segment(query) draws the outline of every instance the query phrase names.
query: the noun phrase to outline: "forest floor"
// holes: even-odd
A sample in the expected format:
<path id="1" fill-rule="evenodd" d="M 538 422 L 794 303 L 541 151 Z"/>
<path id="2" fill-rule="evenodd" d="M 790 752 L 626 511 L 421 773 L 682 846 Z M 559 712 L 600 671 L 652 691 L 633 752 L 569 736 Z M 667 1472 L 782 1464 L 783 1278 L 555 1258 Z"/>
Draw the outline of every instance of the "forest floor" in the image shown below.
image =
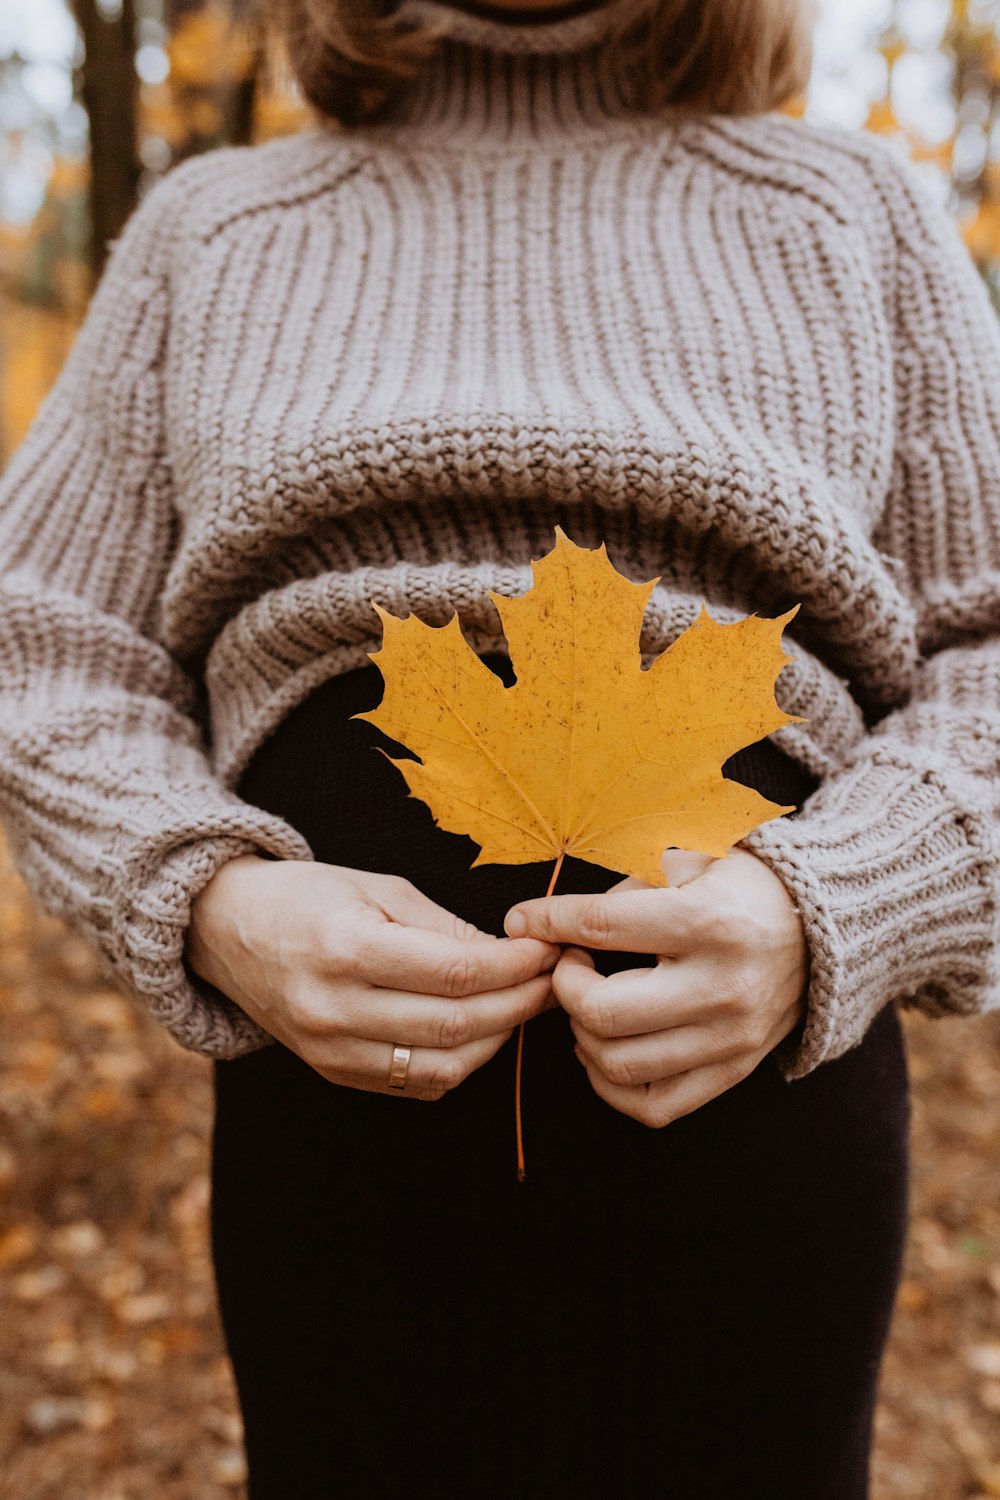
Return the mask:
<path id="1" fill-rule="evenodd" d="M 209 1065 L 179 1048 L 124 996 L 96 980 L 92 955 L 60 923 L 35 911 L 0 844 L 0 1496 L 12 1500 L 230 1500 L 243 1494 L 245 1467 L 231 1374 L 222 1346 L 207 1248 L 208 1156 L 211 1110 Z M 873 1500 L 981 1500 L 1000 1496 L 1000 1024 L 999 1014 L 968 1021 L 906 1017 L 914 1100 L 914 1197 L 906 1274 L 897 1305 L 878 1418 Z"/>

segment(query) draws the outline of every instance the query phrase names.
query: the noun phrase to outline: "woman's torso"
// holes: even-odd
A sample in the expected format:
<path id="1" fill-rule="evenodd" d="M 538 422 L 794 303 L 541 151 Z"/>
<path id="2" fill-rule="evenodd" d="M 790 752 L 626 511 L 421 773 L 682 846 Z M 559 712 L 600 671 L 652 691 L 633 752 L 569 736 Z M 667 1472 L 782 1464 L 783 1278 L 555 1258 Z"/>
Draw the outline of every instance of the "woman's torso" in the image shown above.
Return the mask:
<path id="1" fill-rule="evenodd" d="M 504 648 L 489 590 L 518 595 L 531 585 L 530 560 L 551 548 L 557 523 L 581 546 L 605 545 L 616 568 L 637 579 L 660 577 L 644 618 L 643 652 L 657 653 L 696 617 L 702 598 L 719 619 L 802 606 L 788 637 L 793 659 L 778 685 L 782 707 L 808 721 L 779 731 L 783 745 L 820 776 L 830 773 L 865 731 L 865 721 L 905 698 L 916 655 L 913 613 L 877 534 L 892 456 L 891 331 L 879 284 L 881 245 L 869 222 L 873 147 L 848 131 L 830 134 L 773 114 L 736 121 L 714 116 L 677 126 L 628 119 L 530 139 L 452 143 L 425 129 L 319 130 L 240 152 L 217 152 L 191 165 L 183 253 L 173 255 L 166 430 L 181 534 L 161 602 L 160 635 L 173 652 L 204 667 L 216 773 L 232 785 L 263 737 L 318 681 L 363 662 L 382 633 L 372 603 L 440 625 L 456 611 L 474 650 Z"/>

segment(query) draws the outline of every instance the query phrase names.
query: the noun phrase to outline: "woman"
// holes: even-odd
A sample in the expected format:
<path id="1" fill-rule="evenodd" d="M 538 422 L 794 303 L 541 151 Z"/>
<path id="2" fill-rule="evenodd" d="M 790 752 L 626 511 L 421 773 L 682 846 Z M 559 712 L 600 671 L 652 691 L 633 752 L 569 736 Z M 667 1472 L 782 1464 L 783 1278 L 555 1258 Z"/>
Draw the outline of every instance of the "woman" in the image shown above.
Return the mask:
<path id="1" fill-rule="evenodd" d="M 898 150 L 864 133 L 819 128 L 776 111 L 807 79 L 813 17 L 804 0 L 628 0 L 535 6 L 287 0 L 291 57 L 319 123 L 295 138 L 186 161 L 152 189 L 117 243 L 79 339 L 0 493 L 3 808 L 15 857 L 39 900 L 86 932 L 114 975 L 185 1045 L 218 1060 L 212 1232 L 221 1308 L 245 1415 L 252 1500 L 411 1493 L 859 1500 L 867 1494 L 872 1408 L 905 1236 L 908 1101 L 897 1002 L 938 1014 L 980 1011 L 995 993 L 1000 655 L 1000 333 L 958 232 Z M 643 652 L 657 654 L 708 604 L 718 620 L 800 606 L 777 691 L 794 722 L 726 767 L 796 813 L 762 825 L 724 861 L 668 850 L 663 890 L 568 859 L 547 903 L 548 865 L 469 868 L 477 846 L 439 829 L 377 747 L 400 750 L 355 715 L 380 701 L 378 604 L 440 626 L 458 609 L 466 638 L 507 683 L 512 674 L 489 591 L 523 594 L 557 524 L 637 581 L 660 576 L 644 618 Z M 514 1174 L 512 1107 L 516 1024 L 527 1018 L 524 1083 L 527 1179 Z"/>

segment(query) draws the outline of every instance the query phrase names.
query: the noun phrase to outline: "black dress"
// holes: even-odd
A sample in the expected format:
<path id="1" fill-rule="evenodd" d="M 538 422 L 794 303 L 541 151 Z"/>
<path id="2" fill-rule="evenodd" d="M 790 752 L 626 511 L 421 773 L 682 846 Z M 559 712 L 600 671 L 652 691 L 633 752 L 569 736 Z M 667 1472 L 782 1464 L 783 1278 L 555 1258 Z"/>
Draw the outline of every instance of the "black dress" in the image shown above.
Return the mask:
<path id="1" fill-rule="evenodd" d="M 281 1045 L 216 1066 L 212 1226 L 219 1301 L 246 1425 L 251 1500 L 324 1500 L 344 1496 L 666 1497 L 688 1500 L 865 1500 L 877 1375 L 901 1268 L 907 1209 L 908 1094 L 904 1048 L 895 1008 L 886 1007 L 857 1049 L 789 1084 L 769 1057 L 743 1083 L 660 1131 L 616 1112 L 592 1091 L 561 1008 L 534 1018 L 525 1029 L 523 1104 L 527 1181 L 516 1181 L 513 1104 L 516 1033 L 486 1065 L 437 1103 L 397 1098 L 332 1085 Z M 351 716 L 381 700 L 382 676 L 370 663 L 320 686 L 257 751 L 237 791 L 301 829 L 319 860 L 406 876 L 434 900 L 499 936 L 505 911 L 518 899 L 545 893 L 552 864 L 469 868 L 478 846 L 439 828 L 375 745 L 401 755 L 400 746 Z M 801 804 L 815 783 L 768 740 L 732 758 L 725 771 L 784 804 Z M 563 862 L 557 892 L 605 890 L 621 876 L 572 858 Z M 600 972 L 650 963 L 649 955 L 595 953 Z M 510 682 L 506 656 L 483 658 Z"/>

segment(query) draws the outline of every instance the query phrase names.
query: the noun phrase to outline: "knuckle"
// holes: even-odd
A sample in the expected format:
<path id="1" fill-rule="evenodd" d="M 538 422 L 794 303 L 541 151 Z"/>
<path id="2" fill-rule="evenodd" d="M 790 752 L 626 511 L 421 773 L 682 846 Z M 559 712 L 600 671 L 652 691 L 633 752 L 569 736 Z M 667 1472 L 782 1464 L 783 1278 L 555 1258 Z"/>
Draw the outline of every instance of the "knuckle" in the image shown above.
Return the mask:
<path id="1" fill-rule="evenodd" d="M 727 1049 L 736 1048 L 743 1050 L 754 1046 L 756 1039 L 756 1030 L 753 1018 L 746 1014 L 740 1013 L 729 1018 L 721 1038 Z M 727 1059 L 723 1059 L 718 1066 L 723 1067 L 727 1065 Z"/>
<path id="2" fill-rule="evenodd" d="M 733 1042 L 740 1046 L 751 1048 L 757 1046 L 763 1041 L 766 1023 L 758 995 L 744 980 L 740 979 L 729 988 L 724 1017 L 720 1023 L 720 1029 L 727 1042 Z"/>
<path id="3" fill-rule="evenodd" d="M 365 943 L 359 934 L 350 932 L 341 926 L 324 926 L 320 931 L 316 953 L 317 963 L 325 975 L 335 977 L 356 973 L 364 961 Z"/>
<path id="4" fill-rule="evenodd" d="M 728 911 L 720 920 L 718 929 L 721 940 L 727 947 L 739 950 L 754 950 L 761 946 L 765 929 L 759 918 L 751 912 L 741 909 Z"/>
<path id="5" fill-rule="evenodd" d="M 747 1015 L 754 1011 L 756 1000 L 756 976 L 750 965 L 738 959 L 734 958 L 723 963 L 720 967 L 717 978 L 718 992 L 724 999 L 728 1010 L 734 1014 Z"/>
<path id="6" fill-rule="evenodd" d="M 729 1059 L 720 1064 L 720 1074 L 724 1091 L 729 1089 L 744 1081 L 749 1075 L 751 1068 L 748 1061 L 742 1056 Z"/>
<path id="7" fill-rule="evenodd" d="M 754 1047 L 754 1019 L 745 1010 L 731 1010 L 723 1024 L 715 1028 L 720 1048 L 729 1052 L 735 1047 Z"/>
<path id="8" fill-rule="evenodd" d="M 448 1057 L 435 1064 L 432 1069 L 425 1087 L 433 1092 L 438 1090 L 446 1092 L 457 1087 L 466 1078 L 466 1069 L 461 1060 L 455 1057 Z"/>
<path id="9" fill-rule="evenodd" d="M 714 937 L 720 925 L 719 915 L 715 905 L 707 902 L 695 891 L 689 891 L 685 886 L 675 887 L 675 902 L 678 914 L 686 930 L 695 938 L 706 939 Z"/>
<path id="10" fill-rule="evenodd" d="M 670 1124 L 675 1118 L 674 1112 L 668 1105 L 661 1103 L 651 1103 L 648 1108 L 645 1122 L 650 1128 L 661 1129 Z"/>
<path id="11" fill-rule="evenodd" d="M 610 920 L 606 902 L 599 900 L 585 902 L 580 911 L 578 922 L 579 936 L 584 944 L 598 947 L 608 944 L 610 929 Z"/>
<path id="12" fill-rule="evenodd" d="M 619 1086 L 628 1087 L 635 1086 L 637 1070 L 635 1063 L 622 1053 L 612 1050 L 599 1058 L 598 1065 L 601 1071 L 609 1081 Z"/>
<path id="13" fill-rule="evenodd" d="M 286 994 L 283 1007 L 286 1021 L 298 1035 L 309 1038 L 315 1038 L 325 1035 L 333 1029 L 329 1008 L 322 1008 L 318 1003 L 318 997 L 312 989 L 302 988 L 294 988 Z"/>
<path id="14" fill-rule="evenodd" d="M 546 902 L 543 900 L 532 905 L 530 912 L 530 933 L 534 938 L 545 941 L 559 941 L 554 937 L 552 917 Z"/>
<path id="15" fill-rule="evenodd" d="M 476 975 L 476 964 L 471 954 L 459 950 L 449 956 L 441 975 L 442 993 L 449 997 L 456 998 L 471 992 L 474 987 Z"/>
<path id="16" fill-rule="evenodd" d="M 575 1014 L 581 1025 L 588 1031 L 597 1036 L 607 1036 L 612 1034 L 615 1020 L 613 1008 L 606 1002 L 590 996 L 583 996 L 575 1009 Z"/>
<path id="17" fill-rule="evenodd" d="M 459 1005 L 453 1005 L 443 1012 L 438 1026 L 437 1045 L 444 1049 L 453 1049 L 471 1040 L 472 1023 L 470 1013 Z"/>
<path id="18" fill-rule="evenodd" d="M 768 1009 L 761 1009 L 755 1018 L 752 1045 L 748 1050 L 752 1052 L 768 1052 L 774 1043 L 772 1035 L 773 1015 Z"/>

